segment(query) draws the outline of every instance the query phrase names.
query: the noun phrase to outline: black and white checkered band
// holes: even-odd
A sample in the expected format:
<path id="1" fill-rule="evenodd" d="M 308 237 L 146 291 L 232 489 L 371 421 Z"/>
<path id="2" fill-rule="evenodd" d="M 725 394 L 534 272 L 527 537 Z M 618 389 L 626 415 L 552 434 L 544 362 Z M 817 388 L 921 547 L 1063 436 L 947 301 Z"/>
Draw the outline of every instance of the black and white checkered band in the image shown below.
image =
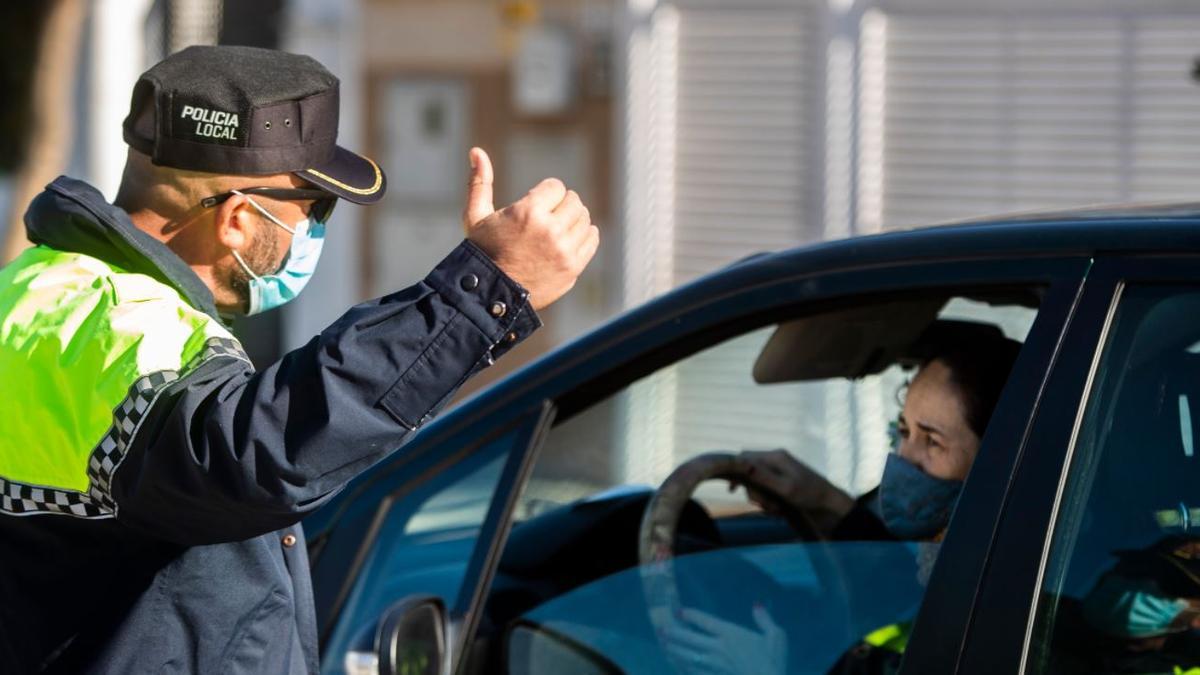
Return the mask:
<path id="1" fill-rule="evenodd" d="M 90 486 L 86 492 L 59 489 L 16 482 L 0 477 L 0 512 L 12 515 L 29 515 L 53 513 L 96 519 L 113 517 L 117 510 L 110 493 L 112 477 L 123 458 L 147 411 L 166 388 L 182 376 L 177 371 L 161 371 L 142 376 L 132 384 L 127 395 L 113 410 L 113 423 L 90 455 L 87 471 Z M 181 371 L 185 373 L 214 358 L 236 358 L 249 362 L 248 358 L 236 340 L 218 337 L 209 339 L 202 350 Z"/>

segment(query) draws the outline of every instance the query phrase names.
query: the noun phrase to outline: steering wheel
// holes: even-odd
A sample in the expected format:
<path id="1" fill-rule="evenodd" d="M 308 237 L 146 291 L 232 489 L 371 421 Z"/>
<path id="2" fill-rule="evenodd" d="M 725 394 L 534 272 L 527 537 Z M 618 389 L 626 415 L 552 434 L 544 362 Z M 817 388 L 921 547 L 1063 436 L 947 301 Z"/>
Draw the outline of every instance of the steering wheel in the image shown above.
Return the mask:
<path id="1" fill-rule="evenodd" d="M 770 487 L 758 481 L 751 463 L 735 454 L 727 452 L 713 452 L 696 456 L 680 465 L 666 478 L 647 503 L 639 531 L 639 562 L 643 567 L 674 557 L 674 545 L 680 515 L 700 483 L 713 479 L 727 479 L 754 489 L 772 501 L 775 506 L 786 515 L 788 521 L 802 540 L 815 542 L 824 541 L 825 537 L 806 512 L 791 505 L 781 496 L 772 491 Z"/>
<path id="2" fill-rule="evenodd" d="M 713 452 L 697 456 L 683 463 L 668 476 L 651 497 L 644 512 L 639 531 L 639 570 L 650 619 L 661 641 L 664 628 L 671 623 L 681 607 L 673 562 L 675 541 L 680 515 L 699 484 L 710 479 L 728 479 L 754 489 L 768 499 L 782 512 L 801 539 L 815 545 L 807 547 L 815 572 L 822 581 L 821 586 L 846 592 L 848 586 L 840 566 L 832 556 L 826 538 L 805 511 L 796 507 L 756 479 L 750 463 L 732 452 Z"/>

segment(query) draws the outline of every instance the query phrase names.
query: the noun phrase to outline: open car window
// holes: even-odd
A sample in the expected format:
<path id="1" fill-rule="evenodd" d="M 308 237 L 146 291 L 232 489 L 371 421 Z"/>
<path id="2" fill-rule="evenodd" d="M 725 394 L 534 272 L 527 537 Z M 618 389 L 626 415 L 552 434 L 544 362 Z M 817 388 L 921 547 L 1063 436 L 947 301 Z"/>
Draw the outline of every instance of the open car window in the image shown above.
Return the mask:
<path id="1" fill-rule="evenodd" d="M 681 463 L 705 452 L 785 449 L 840 488 L 857 497 L 876 487 L 891 445 L 903 387 L 915 371 L 918 357 L 903 353 L 934 321 L 969 322 L 991 328 L 1020 343 L 1036 317 L 1031 298 L 1022 297 L 1023 304 L 995 304 L 964 297 L 935 297 L 928 300 L 864 305 L 765 326 L 718 344 L 653 373 L 554 427 L 546 440 L 516 510 L 518 522 L 573 501 L 657 486 Z M 695 498 L 715 515 L 749 510 L 744 493 L 730 494 L 727 485 L 705 484 Z M 855 348 L 837 351 L 837 345 L 857 341 Z M 883 333 L 890 330 L 906 336 L 898 341 Z M 874 354 L 887 351 L 887 363 Z"/>
<path id="2" fill-rule="evenodd" d="M 867 644 L 866 657 L 898 664 L 939 547 L 934 538 L 897 540 L 880 525 L 876 490 L 896 438 L 896 423 L 906 385 L 933 348 L 984 334 L 1022 342 L 1036 317 L 1037 291 L 931 296 L 831 308 L 753 329 L 676 361 L 557 423 L 549 432 L 514 512 L 516 521 L 494 579 L 478 638 L 476 672 L 550 673 L 555 660 L 528 646 L 529 630 L 543 630 L 572 645 L 572 651 L 631 673 L 687 668 L 679 659 L 696 659 L 720 672 L 831 672 L 858 667 L 854 650 Z M 668 578 L 655 577 L 638 545 L 646 509 L 659 486 L 680 467 L 707 454 L 781 449 L 856 502 L 854 508 L 875 519 L 875 528 L 847 527 L 819 542 L 800 537 L 789 519 L 763 510 L 725 480 L 702 481 L 679 511 Z"/>

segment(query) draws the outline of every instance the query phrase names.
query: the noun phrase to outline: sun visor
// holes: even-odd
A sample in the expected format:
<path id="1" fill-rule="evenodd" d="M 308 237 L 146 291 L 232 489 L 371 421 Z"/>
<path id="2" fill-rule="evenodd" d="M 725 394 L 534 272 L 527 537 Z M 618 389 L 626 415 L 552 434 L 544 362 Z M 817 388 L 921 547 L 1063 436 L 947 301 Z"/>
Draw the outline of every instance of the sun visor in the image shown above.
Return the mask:
<path id="1" fill-rule="evenodd" d="M 947 299 L 943 297 L 899 301 L 845 309 L 801 318 L 781 324 L 767 342 L 754 365 L 753 374 L 755 381 L 761 384 L 835 378 L 859 378 L 880 372 L 903 357 L 935 319 Z"/>

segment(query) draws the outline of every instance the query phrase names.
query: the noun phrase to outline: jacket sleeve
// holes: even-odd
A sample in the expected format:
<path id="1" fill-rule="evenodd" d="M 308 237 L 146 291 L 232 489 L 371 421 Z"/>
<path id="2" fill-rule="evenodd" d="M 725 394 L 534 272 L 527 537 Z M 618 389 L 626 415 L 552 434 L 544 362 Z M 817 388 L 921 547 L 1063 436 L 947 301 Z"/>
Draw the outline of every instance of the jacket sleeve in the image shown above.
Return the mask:
<path id="1" fill-rule="evenodd" d="M 155 396 L 112 474 L 110 490 L 118 520 L 155 537 L 188 545 L 244 539 L 291 525 L 322 504 L 353 477 L 398 448 L 404 438 L 430 418 L 467 378 L 541 326 L 524 289 L 504 275 L 480 249 L 465 241 L 414 287 L 356 306 L 305 345 L 259 373 L 244 359 L 228 355 L 206 359 Z"/>

